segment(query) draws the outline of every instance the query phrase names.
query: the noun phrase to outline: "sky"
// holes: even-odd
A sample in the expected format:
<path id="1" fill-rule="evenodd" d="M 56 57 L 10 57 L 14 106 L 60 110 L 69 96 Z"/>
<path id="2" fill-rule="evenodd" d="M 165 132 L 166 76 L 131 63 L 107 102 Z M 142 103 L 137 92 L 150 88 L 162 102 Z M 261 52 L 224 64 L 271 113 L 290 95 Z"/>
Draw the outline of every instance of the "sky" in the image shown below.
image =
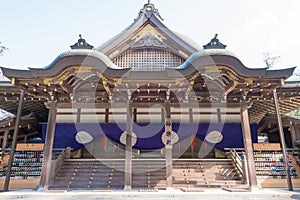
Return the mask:
<path id="1" fill-rule="evenodd" d="M 300 66 L 300 56 L 297 51 L 300 46 L 300 0 L 294 0 L 209 0 L 152 0 L 166 24 L 170 29 L 186 36 L 201 46 L 206 44 L 218 33 L 220 42 L 227 44 L 227 49 L 235 53 L 240 60 L 249 68 L 265 67 L 264 61 L 264 53 L 268 52 L 273 56 L 280 56 L 280 60 L 274 65 L 273 69 L 285 68 Z M 49 1 L 31 0 L 12 0 L 8 1 L 0 0 L 1 19 L 0 24 L 0 40 L 3 45 L 9 48 L 0 58 L 0 66 L 11 68 L 25 69 L 29 67 L 40 68 L 48 65 L 61 53 L 70 49 L 70 46 L 77 42 L 79 33 L 83 35 L 87 42 L 96 47 L 110 39 L 132 23 L 147 0 L 87 0 L 83 1 L 71 0 L 53 0 Z"/>

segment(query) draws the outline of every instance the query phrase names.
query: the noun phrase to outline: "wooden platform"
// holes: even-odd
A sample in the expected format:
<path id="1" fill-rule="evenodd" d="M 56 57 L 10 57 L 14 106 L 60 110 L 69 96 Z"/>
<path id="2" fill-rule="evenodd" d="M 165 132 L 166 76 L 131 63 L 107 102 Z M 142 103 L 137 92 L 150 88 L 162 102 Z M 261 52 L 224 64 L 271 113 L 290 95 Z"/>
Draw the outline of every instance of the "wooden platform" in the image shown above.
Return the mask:
<path id="1" fill-rule="evenodd" d="M 9 190 L 10 189 L 33 189 L 37 187 L 40 181 L 40 178 L 36 179 L 29 180 L 29 179 L 24 180 L 26 179 L 18 180 L 10 180 Z M 3 188 L 4 186 L 4 184 L 5 180 L 0 180 L 0 187 Z"/>
<path id="2" fill-rule="evenodd" d="M 258 179 L 258 183 L 260 184 L 262 188 L 286 188 L 288 187 L 287 182 L 287 180 L 285 179 Z M 293 187 L 296 188 L 300 188 L 300 179 L 292 179 Z"/>

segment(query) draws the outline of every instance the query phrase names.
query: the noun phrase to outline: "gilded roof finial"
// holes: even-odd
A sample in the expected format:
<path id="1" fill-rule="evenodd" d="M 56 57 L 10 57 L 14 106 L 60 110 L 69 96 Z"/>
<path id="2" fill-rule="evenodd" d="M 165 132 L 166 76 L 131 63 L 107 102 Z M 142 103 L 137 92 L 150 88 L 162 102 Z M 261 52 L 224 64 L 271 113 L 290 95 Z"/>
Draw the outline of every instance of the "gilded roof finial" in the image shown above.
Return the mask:
<path id="1" fill-rule="evenodd" d="M 79 37 L 78 42 L 71 46 L 70 45 L 71 49 L 93 49 L 93 46 L 89 44 L 85 41 L 86 40 L 82 38 L 82 34 L 79 34 Z"/>
<path id="2" fill-rule="evenodd" d="M 218 37 L 218 36 L 217 32 L 212 40 L 211 38 L 211 41 L 207 44 L 202 47 L 205 49 L 225 49 L 226 47 L 226 45 L 222 44 L 217 37 Z"/>

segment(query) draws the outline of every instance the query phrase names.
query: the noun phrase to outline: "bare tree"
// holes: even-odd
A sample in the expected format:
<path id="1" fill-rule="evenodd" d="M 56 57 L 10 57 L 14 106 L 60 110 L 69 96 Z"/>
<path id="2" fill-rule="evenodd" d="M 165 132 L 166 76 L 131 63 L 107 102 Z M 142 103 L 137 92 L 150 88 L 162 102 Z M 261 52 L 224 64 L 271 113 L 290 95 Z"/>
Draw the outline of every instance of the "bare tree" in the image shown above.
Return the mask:
<path id="1" fill-rule="evenodd" d="M 1 41 L 0 43 L 0 55 L 3 55 L 3 53 L 6 49 L 7 50 L 9 49 L 6 47 L 1 45 Z"/>
<path id="2" fill-rule="evenodd" d="M 272 56 L 271 53 L 267 52 L 262 53 L 264 54 L 264 61 L 266 65 L 267 68 L 269 69 L 273 67 L 281 58 L 280 56 Z"/>

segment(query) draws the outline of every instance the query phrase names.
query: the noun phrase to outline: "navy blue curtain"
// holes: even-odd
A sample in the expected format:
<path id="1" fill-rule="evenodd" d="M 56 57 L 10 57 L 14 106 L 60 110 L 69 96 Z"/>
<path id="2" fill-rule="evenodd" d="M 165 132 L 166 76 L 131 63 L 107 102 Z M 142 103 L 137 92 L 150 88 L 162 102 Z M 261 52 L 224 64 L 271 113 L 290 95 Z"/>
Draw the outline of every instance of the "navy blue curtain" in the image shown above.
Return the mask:
<path id="1" fill-rule="evenodd" d="M 92 140 L 87 143 L 88 144 L 106 135 L 110 139 L 120 144 L 120 136 L 126 129 L 126 124 L 57 124 L 55 129 L 54 148 L 62 148 L 71 147 L 76 150 L 81 148 L 85 145 L 76 141 L 76 136 L 78 132 L 83 131 L 89 134 Z M 173 131 L 177 133 L 179 138 L 179 142 L 193 134 L 208 144 L 209 142 L 205 140 L 206 135 L 212 131 L 220 131 L 223 137 L 222 141 L 216 144 L 211 144 L 216 148 L 222 150 L 225 148 L 244 148 L 243 142 L 242 129 L 241 124 L 236 123 L 218 124 L 175 124 L 173 124 Z M 164 124 L 134 124 L 133 131 L 137 136 L 137 142 L 133 148 L 149 150 L 160 149 L 164 147 L 161 138 L 164 131 Z M 257 142 L 257 124 L 250 124 L 253 144 Z M 45 139 L 47 124 L 42 124 L 43 143 Z"/>

